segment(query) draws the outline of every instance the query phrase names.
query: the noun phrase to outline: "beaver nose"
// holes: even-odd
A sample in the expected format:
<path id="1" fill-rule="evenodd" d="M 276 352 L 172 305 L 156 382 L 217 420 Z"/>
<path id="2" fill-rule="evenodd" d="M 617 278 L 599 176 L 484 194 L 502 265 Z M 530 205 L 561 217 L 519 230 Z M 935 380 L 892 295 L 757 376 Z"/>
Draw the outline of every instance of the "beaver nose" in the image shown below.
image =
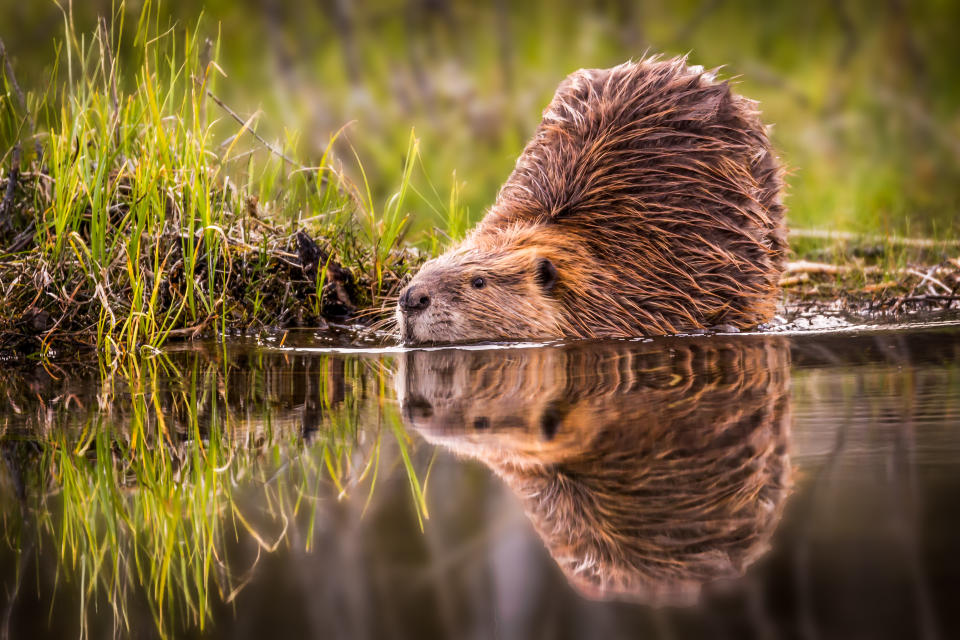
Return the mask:
<path id="1" fill-rule="evenodd" d="M 399 299 L 399 306 L 406 312 L 412 312 L 421 311 L 430 305 L 431 299 L 425 287 L 421 286 L 411 286 L 402 293 Z"/>

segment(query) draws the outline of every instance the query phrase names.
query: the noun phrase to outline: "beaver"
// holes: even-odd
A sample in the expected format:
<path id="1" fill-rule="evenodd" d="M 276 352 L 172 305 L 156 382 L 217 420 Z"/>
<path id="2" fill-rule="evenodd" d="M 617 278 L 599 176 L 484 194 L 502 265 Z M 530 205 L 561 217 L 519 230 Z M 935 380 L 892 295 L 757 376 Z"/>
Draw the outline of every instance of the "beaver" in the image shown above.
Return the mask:
<path id="1" fill-rule="evenodd" d="M 692 604 L 705 584 L 738 577 L 768 548 L 791 487 L 790 445 L 789 344 L 782 337 L 752 336 L 748 339 L 716 338 L 707 343 L 669 341 L 573 344 L 547 348 L 510 350 L 495 357 L 481 350 L 414 350 L 401 353 L 396 382 L 403 420 L 430 442 L 480 461 L 491 469 L 515 492 L 539 536 L 572 585 L 585 595 L 599 599 L 625 599 L 653 604 Z"/>
<path id="2" fill-rule="evenodd" d="M 406 343 L 446 343 L 493 339 L 532 339 L 620 337 L 667 334 L 718 327 L 748 329 L 769 320 L 774 314 L 786 248 L 782 170 L 759 117 L 756 103 L 732 93 L 727 82 L 681 58 L 664 60 L 653 57 L 607 69 L 580 69 L 562 82 L 492 207 L 462 242 L 435 259 L 428 261 L 400 293 L 396 315 L 401 337 Z"/>

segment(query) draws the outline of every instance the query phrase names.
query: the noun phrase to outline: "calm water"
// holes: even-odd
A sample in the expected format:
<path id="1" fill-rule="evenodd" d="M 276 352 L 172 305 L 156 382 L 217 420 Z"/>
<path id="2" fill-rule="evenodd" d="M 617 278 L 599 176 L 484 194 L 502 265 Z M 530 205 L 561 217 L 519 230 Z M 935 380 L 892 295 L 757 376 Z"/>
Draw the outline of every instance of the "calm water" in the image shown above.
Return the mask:
<path id="1" fill-rule="evenodd" d="M 8 366 L 0 374 L 0 629 L 6 637 L 89 637 L 558 638 L 948 638 L 960 636 L 960 557 L 954 546 L 960 533 L 960 326 L 944 321 L 921 326 L 824 333 L 657 339 L 653 341 L 411 351 L 338 349 L 309 334 L 270 343 L 244 339 L 229 344 L 177 349 L 106 371 L 93 362 L 34 369 Z"/>

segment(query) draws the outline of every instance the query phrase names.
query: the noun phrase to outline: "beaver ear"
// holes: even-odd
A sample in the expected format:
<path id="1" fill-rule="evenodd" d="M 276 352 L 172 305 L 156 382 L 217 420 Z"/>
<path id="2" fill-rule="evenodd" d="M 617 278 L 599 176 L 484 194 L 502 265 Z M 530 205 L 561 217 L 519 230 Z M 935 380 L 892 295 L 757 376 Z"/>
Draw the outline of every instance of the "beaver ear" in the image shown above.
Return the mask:
<path id="1" fill-rule="evenodd" d="M 546 258 L 540 258 L 537 263 L 535 279 L 537 283 L 543 290 L 548 292 L 552 290 L 556 284 L 558 278 L 558 274 L 556 268 L 550 260 Z"/>

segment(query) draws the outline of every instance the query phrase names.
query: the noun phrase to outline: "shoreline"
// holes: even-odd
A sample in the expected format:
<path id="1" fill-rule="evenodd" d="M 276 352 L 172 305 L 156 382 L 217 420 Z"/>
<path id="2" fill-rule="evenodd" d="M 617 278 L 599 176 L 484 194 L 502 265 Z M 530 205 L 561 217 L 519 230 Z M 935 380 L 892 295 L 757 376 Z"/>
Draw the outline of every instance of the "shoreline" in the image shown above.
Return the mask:
<path id="1" fill-rule="evenodd" d="M 782 278 L 783 295 L 775 319 L 757 333 L 781 333 L 800 322 L 802 331 L 829 331 L 836 328 L 855 329 L 864 321 L 878 321 L 883 324 L 911 323 L 914 318 L 957 313 L 960 320 L 960 259 L 951 259 L 935 265 L 916 265 L 900 269 L 901 280 L 890 280 L 890 272 L 854 266 L 806 261 L 791 261 Z M 275 343 L 282 349 L 289 335 L 299 345 L 297 334 L 307 334 L 324 343 L 322 349 L 397 349 L 400 345 L 391 340 L 389 332 L 378 330 L 376 325 L 385 323 L 386 307 L 355 308 L 353 316 L 319 316 L 320 322 L 313 323 L 286 310 L 287 325 L 262 323 L 257 326 L 227 325 L 225 333 L 220 332 L 221 325 L 213 322 L 168 332 L 163 344 L 147 348 L 152 353 L 183 349 L 211 341 L 226 342 L 255 338 Z M 4 327 L 0 332 L 0 362 L 21 363 L 64 360 L 98 351 L 93 331 L 56 336 L 55 328 L 40 332 L 10 331 Z M 336 265 L 345 275 L 327 285 L 323 292 L 337 300 L 356 285 L 349 278 L 350 270 Z M 293 285 L 307 287 L 310 281 L 303 273 L 288 280 Z M 44 344 L 45 351 L 29 349 L 31 344 Z M 288 274 L 300 267 L 291 262 Z M 394 281 L 394 289 L 402 284 L 402 277 Z M 145 343 L 137 346 L 136 352 L 146 348 Z M 838 319 L 839 325 L 831 324 L 830 318 Z M 819 319 L 810 325 L 809 318 Z"/>

